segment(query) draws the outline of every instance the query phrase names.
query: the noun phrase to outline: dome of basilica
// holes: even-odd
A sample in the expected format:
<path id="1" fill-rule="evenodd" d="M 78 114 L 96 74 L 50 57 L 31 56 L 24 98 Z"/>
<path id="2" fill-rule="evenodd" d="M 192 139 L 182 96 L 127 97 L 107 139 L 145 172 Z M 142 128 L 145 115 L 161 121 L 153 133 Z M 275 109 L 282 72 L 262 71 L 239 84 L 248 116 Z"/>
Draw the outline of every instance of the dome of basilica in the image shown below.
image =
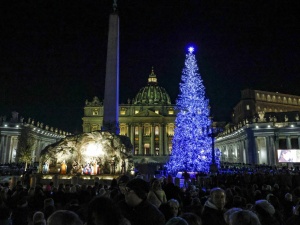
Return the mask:
<path id="1" fill-rule="evenodd" d="M 153 105 L 151 104 L 158 105 L 171 105 L 171 101 L 169 95 L 163 87 L 158 86 L 156 76 L 153 69 L 153 67 L 151 73 L 149 76 L 148 81 L 148 85 L 140 89 L 139 91 L 133 100 L 133 104 L 136 105 Z"/>

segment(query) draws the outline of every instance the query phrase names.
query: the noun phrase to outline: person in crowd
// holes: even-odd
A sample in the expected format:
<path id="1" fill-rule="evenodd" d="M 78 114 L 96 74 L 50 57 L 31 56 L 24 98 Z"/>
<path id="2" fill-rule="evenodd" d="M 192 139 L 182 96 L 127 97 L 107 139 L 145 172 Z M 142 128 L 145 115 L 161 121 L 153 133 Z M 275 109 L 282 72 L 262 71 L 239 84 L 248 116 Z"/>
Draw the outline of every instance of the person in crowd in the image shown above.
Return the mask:
<path id="1" fill-rule="evenodd" d="M 244 209 L 240 208 L 238 208 L 234 207 L 229 209 L 224 213 L 224 217 L 226 224 L 230 224 L 230 215 L 238 211 L 242 211 Z"/>
<path id="2" fill-rule="evenodd" d="M 240 210 L 233 212 L 229 217 L 229 225 L 261 225 L 261 224 L 257 215 L 253 212 L 249 210 Z"/>
<path id="3" fill-rule="evenodd" d="M 159 208 L 159 209 L 163 214 L 165 218 L 165 221 L 167 221 L 171 218 L 174 217 L 173 209 L 172 209 L 168 203 L 168 202 L 166 203 L 162 203 Z"/>
<path id="4" fill-rule="evenodd" d="M 172 213 L 172 217 L 176 217 L 180 215 L 181 214 L 180 211 L 180 207 L 179 202 L 175 199 L 171 199 L 166 203 L 168 204 L 170 208 Z"/>
<path id="5" fill-rule="evenodd" d="M 184 219 L 180 217 L 174 217 L 172 218 L 168 221 L 167 222 L 165 225 L 189 225 L 187 221 Z"/>
<path id="6" fill-rule="evenodd" d="M 56 210 L 47 220 L 47 225 L 67 225 L 65 224 L 72 225 L 83 225 L 83 222 L 82 222 L 77 214 L 71 211 L 67 210 Z"/>
<path id="7" fill-rule="evenodd" d="M 279 200 L 279 198 L 272 194 L 268 194 L 266 198 L 267 201 L 274 207 L 275 211 L 274 216 L 278 222 L 279 221 L 282 225 L 284 222 L 284 220 L 283 207 Z"/>
<path id="8" fill-rule="evenodd" d="M 154 205 L 159 208 L 159 207 L 162 203 L 166 203 L 167 201 L 165 193 L 162 189 L 161 186 L 161 182 L 159 180 L 155 179 L 152 184 L 151 190 L 149 192 L 147 197 L 148 201 Z"/>
<path id="9" fill-rule="evenodd" d="M 21 197 L 17 202 L 17 206 L 16 208 L 12 210 L 12 216 L 11 214 L 12 224 L 15 225 L 27 225 L 28 223 L 27 219 L 29 215 L 29 210 L 28 203 L 26 197 Z"/>
<path id="10" fill-rule="evenodd" d="M 171 175 L 168 175 L 167 178 L 167 182 L 164 186 L 163 189 L 165 192 L 167 200 L 174 199 L 176 199 L 180 204 L 181 202 L 181 191 L 179 187 L 174 184 L 173 179 Z"/>
<path id="11" fill-rule="evenodd" d="M 85 225 L 130 225 L 130 222 L 126 219 L 125 219 L 121 213 L 120 209 L 116 206 L 110 198 L 106 197 L 96 197 L 89 203 L 88 207 L 88 211 L 87 224 Z"/>
<path id="12" fill-rule="evenodd" d="M 130 180 L 127 184 L 125 188 L 125 200 L 118 203 L 119 206 L 124 217 L 128 219 L 132 225 L 141 225 L 139 224 L 148 225 L 165 225 L 165 220 L 164 215 L 158 210 L 159 209 L 147 201 L 147 195 L 149 191 L 149 183 L 144 180 L 139 178 L 134 179 Z"/>
<path id="13" fill-rule="evenodd" d="M 282 203 L 283 211 L 284 218 L 285 220 L 289 218 L 293 215 L 293 209 L 294 205 L 293 201 L 293 197 L 291 193 L 286 193 L 284 197 L 284 199 Z"/>
<path id="14" fill-rule="evenodd" d="M 0 196 L 0 224 L 3 225 L 11 225 L 11 218 L 10 220 L 11 209 L 8 207 L 6 205 L 2 198 Z"/>
<path id="15" fill-rule="evenodd" d="M 48 198 L 44 200 L 43 212 L 44 212 L 45 219 L 47 220 L 50 215 L 54 212 L 56 211 L 56 209 L 54 201 L 52 198 Z"/>
<path id="16" fill-rule="evenodd" d="M 300 224 L 300 204 L 299 204 L 295 206 L 294 205 L 293 211 L 293 215 L 288 219 L 287 220 L 285 225 L 296 225 Z"/>
<path id="17" fill-rule="evenodd" d="M 194 197 L 193 199 L 192 197 L 191 204 L 184 207 L 182 211 L 185 212 L 190 212 L 195 214 L 199 216 L 200 218 L 203 210 L 203 207 L 199 198 L 198 197 Z"/>
<path id="18" fill-rule="evenodd" d="M 120 176 L 117 180 L 118 182 L 118 193 L 112 198 L 115 204 L 116 203 L 117 203 L 125 199 L 125 196 L 124 195 L 126 191 L 125 190 L 126 185 L 129 181 L 130 180 L 129 176 L 125 175 Z"/>
<path id="19" fill-rule="evenodd" d="M 189 225 L 202 225 L 202 222 L 201 217 L 200 217 L 194 213 L 190 213 L 188 211 L 187 213 L 183 213 L 180 217 L 184 219 L 188 222 Z"/>
<path id="20" fill-rule="evenodd" d="M 33 225 L 46 225 L 46 221 L 44 215 L 44 213 L 40 211 L 38 211 L 34 213 L 33 218 Z"/>
<path id="21" fill-rule="evenodd" d="M 224 209 L 226 201 L 226 195 L 224 190 L 218 187 L 211 189 L 210 194 L 210 198 L 205 202 L 204 207 L 202 214 L 202 219 L 203 225 L 226 225 L 226 223 L 224 217 L 224 213 L 226 210 Z"/>
<path id="22" fill-rule="evenodd" d="M 279 221 L 275 218 L 275 209 L 272 204 L 268 202 L 269 201 L 262 199 L 264 200 L 257 200 L 255 203 L 254 209 L 257 214 L 259 219 L 261 223 L 261 225 L 271 225 L 269 224 L 276 225 L 281 225 Z"/>

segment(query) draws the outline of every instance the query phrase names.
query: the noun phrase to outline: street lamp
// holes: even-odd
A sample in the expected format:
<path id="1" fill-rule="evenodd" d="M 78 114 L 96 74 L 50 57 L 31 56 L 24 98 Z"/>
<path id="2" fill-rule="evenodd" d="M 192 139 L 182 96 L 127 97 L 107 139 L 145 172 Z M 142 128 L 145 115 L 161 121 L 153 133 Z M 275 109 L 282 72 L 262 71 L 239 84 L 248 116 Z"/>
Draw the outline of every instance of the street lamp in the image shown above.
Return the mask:
<path id="1" fill-rule="evenodd" d="M 212 142 L 212 161 L 210 165 L 210 173 L 217 173 L 218 171 L 218 165 L 216 164 L 215 151 L 215 147 L 214 142 L 215 138 L 222 130 L 220 128 L 216 127 L 213 126 L 213 122 L 211 118 L 211 128 L 208 130 L 210 130 L 210 134 L 209 134 L 211 138 Z"/>

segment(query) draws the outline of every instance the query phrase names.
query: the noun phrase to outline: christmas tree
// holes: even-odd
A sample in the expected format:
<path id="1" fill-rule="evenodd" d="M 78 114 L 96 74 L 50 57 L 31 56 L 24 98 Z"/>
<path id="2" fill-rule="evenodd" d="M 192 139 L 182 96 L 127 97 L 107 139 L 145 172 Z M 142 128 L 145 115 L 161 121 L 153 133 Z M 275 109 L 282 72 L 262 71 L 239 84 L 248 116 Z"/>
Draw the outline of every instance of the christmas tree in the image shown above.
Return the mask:
<path id="1" fill-rule="evenodd" d="M 175 122 L 175 126 L 174 135 L 172 143 L 172 153 L 169 161 L 166 166 L 169 173 L 173 173 L 174 174 L 180 171 L 195 172 L 203 171 L 204 172 L 208 172 L 212 163 L 212 146 L 211 125 L 209 106 L 209 102 L 205 95 L 205 87 L 198 71 L 197 61 L 193 52 L 194 48 L 190 47 L 187 55 L 186 53 L 185 66 L 182 73 L 180 88 L 180 92 L 176 104 L 176 108 L 178 112 Z"/>

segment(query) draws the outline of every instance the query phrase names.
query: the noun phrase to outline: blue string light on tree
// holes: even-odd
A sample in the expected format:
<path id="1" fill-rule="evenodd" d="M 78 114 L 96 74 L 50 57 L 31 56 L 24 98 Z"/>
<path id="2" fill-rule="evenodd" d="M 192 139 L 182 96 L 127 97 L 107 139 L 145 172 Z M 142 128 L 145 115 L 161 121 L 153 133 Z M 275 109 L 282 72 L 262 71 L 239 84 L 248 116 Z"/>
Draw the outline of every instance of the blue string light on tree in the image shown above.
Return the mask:
<path id="1" fill-rule="evenodd" d="M 166 166 L 169 173 L 175 174 L 180 171 L 195 172 L 208 172 L 212 161 L 212 138 L 209 132 L 209 129 L 211 125 L 209 106 L 209 102 L 205 95 L 205 88 L 198 70 L 197 62 L 194 53 L 194 47 L 190 46 L 186 55 L 185 64 L 182 73 L 181 81 L 179 85 L 180 91 L 176 103 L 176 108 L 178 111 L 175 121 L 175 125 L 174 136 L 172 142 L 172 152 L 169 161 Z"/>

